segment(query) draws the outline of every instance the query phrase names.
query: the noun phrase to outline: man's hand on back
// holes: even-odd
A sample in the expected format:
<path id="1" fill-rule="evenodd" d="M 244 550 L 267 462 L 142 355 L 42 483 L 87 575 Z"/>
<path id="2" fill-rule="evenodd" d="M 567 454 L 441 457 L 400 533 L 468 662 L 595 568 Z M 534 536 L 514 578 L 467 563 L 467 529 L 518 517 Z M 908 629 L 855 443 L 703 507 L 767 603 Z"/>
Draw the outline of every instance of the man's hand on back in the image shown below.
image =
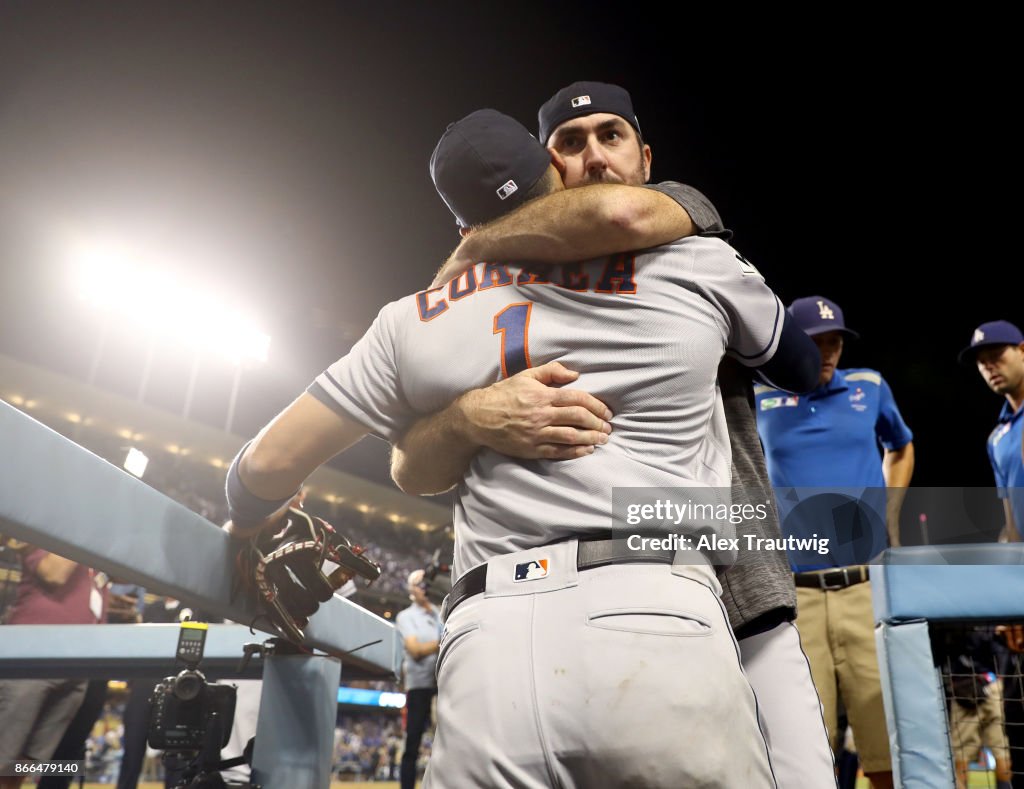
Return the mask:
<path id="1" fill-rule="evenodd" d="M 612 413 L 600 400 L 580 390 L 561 388 L 563 384 L 574 382 L 580 374 L 565 368 L 560 362 L 551 362 L 536 368 L 530 368 L 486 388 L 467 392 L 455 402 L 461 418 L 461 428 L 470 441 L 514 458 L 559 460 L 577 458 L 593 452 L 595 446 L 607 443 Z"/>
<path id="2" fill-rule="evenodd" d="M 431 495 L 448 490 L 462 479 L 477 452 L 484 447 L 517 459 L 569 460 L 591 454 L 596 446 L 607 442 L 612 412 L 599 400 L 583 391 L 559 388 L 578 379 L 579 373 L 567 369 L 560 362 L 551 362 L 539 367 L 528 369 L 485 388 L 468 391 L 443 410 L 419 420 L 394 444 L 391 462 L 392 476 L 399 488 L 412 495 Z"/>

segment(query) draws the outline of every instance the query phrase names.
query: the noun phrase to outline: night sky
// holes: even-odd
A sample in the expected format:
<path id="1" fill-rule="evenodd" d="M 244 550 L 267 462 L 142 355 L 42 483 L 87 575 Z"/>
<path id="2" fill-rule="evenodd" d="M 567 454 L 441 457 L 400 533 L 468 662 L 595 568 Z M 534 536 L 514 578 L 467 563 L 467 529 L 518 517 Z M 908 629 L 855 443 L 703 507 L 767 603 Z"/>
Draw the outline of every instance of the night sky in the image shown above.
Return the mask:
<path id="1" fill-rule="evenodd" d="M 777 7 L 764 20 L 696 11 L 656 12 L 644 5 L 397 3 L 6 2 L 0 14 L 0 351 L 76 376 L 86 376 L 98 333 L 98 319 L 78 302 L 67 278 L 73 239 L 114 239 L 189 277 L 201 278 L 250 307 L 273 338 L 269 366 L 244 375 L 236 432 L 253 433 L 361 335 L 382 304 L 423 287 L 457 239 L 453 220 L 432 189 L 426 162 L 445 125 L 482 106 L 500 108 L 536 129 L 536 108 L 562 85 L 582 78 L 616 82 L 629 89 L 654 160 L 653 180 L 680 179 L 705 191 L 736 233 L 734 243 L 765 274 L 784 302 L 817 292 L 838 301 L 863 339 L 847 346 L 844 365 L 876 367 L 887 377 L 916 439 L 919 485 L 987 485 L 992 481 L 983 445 L 1002 402 L 954 358 L 979 322 L 999 318 L 1023 322 L 1014 224 L 984 184 L 1009 178 L 1009 106 L 1000 84 L 1010 67 L 996 19 L 982 35 L 973 22 L 857 17 L 793 18 Z M 146 342 L 123 330 L 105 348 L 98 383 L 134 395 Z M 179 411 L 190 357 L 161 346 L 148 401 Z M 212 361 L 203 365 L 194 415 L 215 425 L 222 421 L 232 374 Z M 379 478 L 384 456 L 380 442 L 366 441 L 341 466 Z"/>

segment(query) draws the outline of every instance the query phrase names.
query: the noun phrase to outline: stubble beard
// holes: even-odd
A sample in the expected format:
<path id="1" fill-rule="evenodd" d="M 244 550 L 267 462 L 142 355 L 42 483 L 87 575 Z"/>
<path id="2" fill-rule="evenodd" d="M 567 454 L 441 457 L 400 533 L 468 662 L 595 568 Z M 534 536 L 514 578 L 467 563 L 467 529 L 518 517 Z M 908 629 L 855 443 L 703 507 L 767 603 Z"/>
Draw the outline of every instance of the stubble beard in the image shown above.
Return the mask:
<path id="1" fill-rule="evenodd" d="M 642 160 L 633 171 L 628 174 L 626 178 L 622 178 L 610 170 L 606 169 L 598 173 L 587 173 L 580 184 L 582 186 L 597 184 L 601 183 L 610 184 L 622 184 L 636 186 L 640 186 L 646 183 L 644 168 Z"/>

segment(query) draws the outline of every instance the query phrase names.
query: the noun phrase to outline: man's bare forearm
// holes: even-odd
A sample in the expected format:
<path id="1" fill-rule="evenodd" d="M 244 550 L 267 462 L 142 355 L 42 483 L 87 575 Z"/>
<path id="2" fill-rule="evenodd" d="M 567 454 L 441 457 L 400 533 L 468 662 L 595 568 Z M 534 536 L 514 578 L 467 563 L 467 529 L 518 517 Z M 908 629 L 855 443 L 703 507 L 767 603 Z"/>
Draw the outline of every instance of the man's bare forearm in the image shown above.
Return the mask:
<path id="1" fill-rule="evenodd" d="M 1013 515 L 1012 507 L 1009 499 L 1003 499 L 1005 518 L 1004 526 L 1000 533 L 999 538 L 999 542 L 1021 542 L 1021 536 Z"/>
<path id="2" fill-rule="evenodd" d="M 474 229 L 452 254 L 435 280 L 435 284 L 446 281 L 480 260 L 529 260 L 554 263 L 565 263 L 664 244 L 692 234 L 695 228 L 687 212 L 672 198 L 660 192 L 642 187 L 617 184 L 598 184 L 559 192 L 531 201 L 515 211 L 491 223 Z"/>
<path id="3" fill-rule="evenodd" d="M 662 244 L 693 233 L 693 226 L 688 215 L 672 197 L 650 189 L 617 184 L 597 184 L 588 187 L 558 192 L 530 202 L 514 212 L 474 231 L 464 242 L 470 252 L 483 253 L 482 259 L 521 259 L 549 262 L 571 262 L 592 257 Z"/>
<path id="4" fill-rule="evenodd" d="M 417 661 L 436 653 L 439 651 L 439 641 L 435 640 L 423 642 L 416 640 L 415 637 L 411 637 L 406 640 L 405 645 L 406 650 L 413 659 Z"/>
<path id="5" fill-rule="evenodd" d="M 460 481 L 467 470 L 480 445 L 471 439 L 465 425 L 458 400 L 445 409 L 416 422 L 393 447 L 391 458 L 391 471 L 393 479 L 400 489 L 407 493 L 415 495 L 429 495 L 441 493 L 450 489 Z"/>
<path id="6" fill-rule="evenodd" d="M 284 513 L 306 478 L 322 464 L 363 437 L 369 431 L 366 427 L 337 413 L 308 393 L 303 393 L 258 434 L 235 460 L 228 472 L 228 500 L 231 522 L 227 528 L 234 538 L 250 536 L 275 522 Z"/>
<path id="7" fill-rule="evenodd" d="M 901 543 L 899 529 L 899 516 L 906 493 L 911 480 L 915 463 L 914 447 L 911 442 L 897 450 L 886 450 L 883 457 L 883 474 L 887 487 L 887 523 L 890 545 L 894 547 L 899 547 Z"/>

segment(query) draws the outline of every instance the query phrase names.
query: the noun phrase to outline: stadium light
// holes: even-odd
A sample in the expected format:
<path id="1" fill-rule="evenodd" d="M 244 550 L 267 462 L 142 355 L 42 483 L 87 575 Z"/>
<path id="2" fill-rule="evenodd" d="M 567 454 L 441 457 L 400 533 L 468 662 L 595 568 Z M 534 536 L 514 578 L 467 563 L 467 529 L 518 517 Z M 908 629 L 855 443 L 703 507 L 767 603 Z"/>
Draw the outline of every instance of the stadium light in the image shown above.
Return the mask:
<path id="1" fill-rule="evenodd" d="M 129 450 L 123 465 L 125 469 L 137 477 L 141 479 L 145 472 L 148 462 L 148 457 L 142 452 L 132 446 Z"/>
<path id="2" fill-rule="evenodd" d="M 242 310 L 209 291 L 180 280 L 168 272 L 144 265 L 123 247 L 93 245 L 81 248 L 76 252 L 78 289 L 81 296 L 91 306 L 154 334 L 169 338 L 192 349 L 208 350 L 221 354 L 237 365 L 248 360 L 266 362 L 271 339 Z"/>

